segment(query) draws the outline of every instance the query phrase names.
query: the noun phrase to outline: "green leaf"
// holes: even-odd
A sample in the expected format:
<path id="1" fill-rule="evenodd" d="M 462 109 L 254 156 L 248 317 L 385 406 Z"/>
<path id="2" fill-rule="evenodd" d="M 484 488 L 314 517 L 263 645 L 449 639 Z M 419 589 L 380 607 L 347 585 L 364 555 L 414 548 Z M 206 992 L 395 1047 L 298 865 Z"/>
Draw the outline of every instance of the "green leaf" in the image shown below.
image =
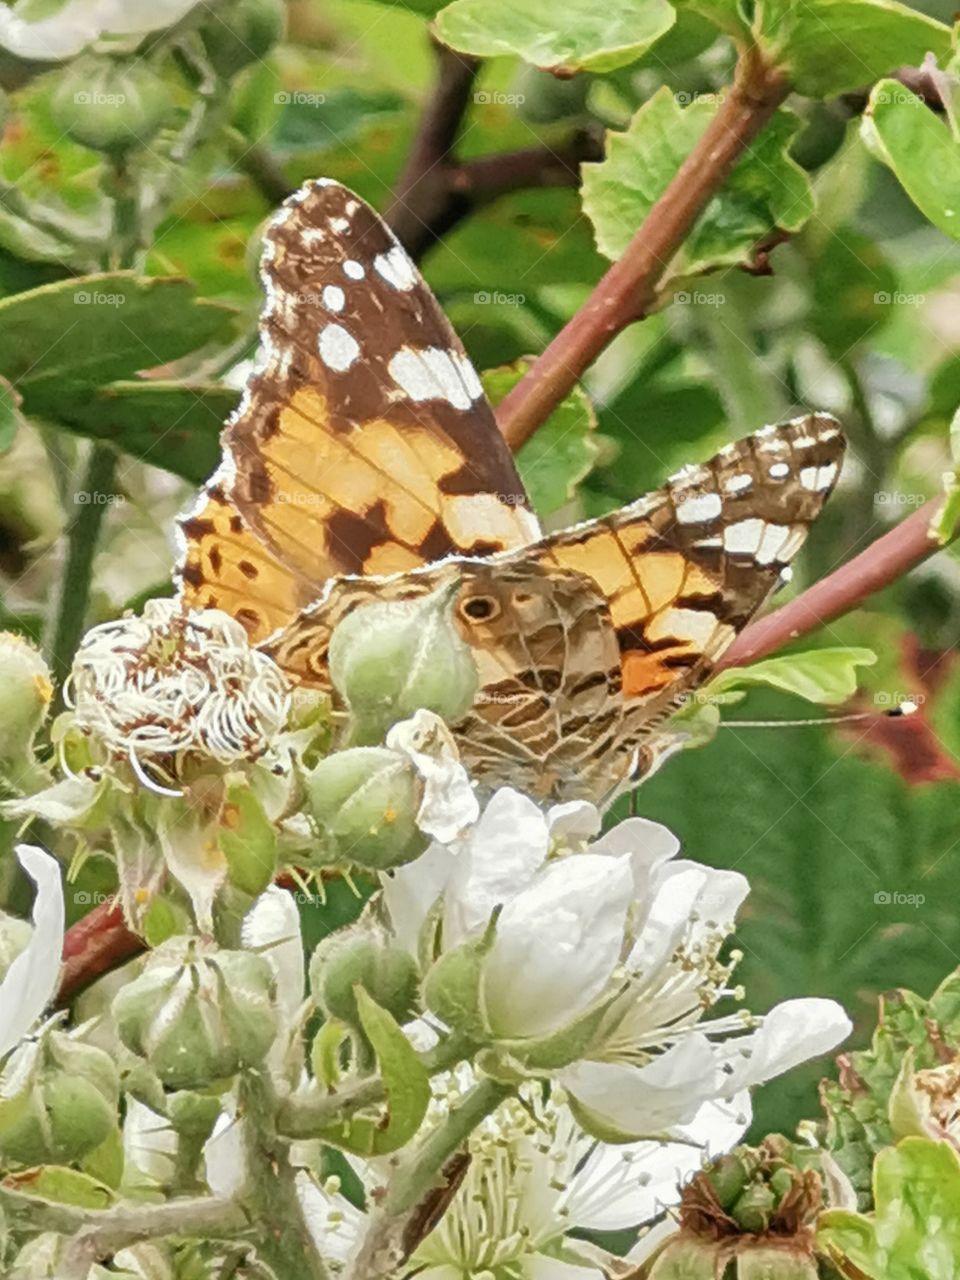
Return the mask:
<path id="1" fill-rule="evenodd" d="M 581 388 L 577 387 L 554 410 L 532 438 L 519 450 L 516 461 L 525 487 L 538 514 L 544 517 L 563 507 L 575 496 L 577 485 L 592 470 L 598 449 L 595 437 L 596 417 L 592 404 Z M 497 405 L 530 367 L 531 361 L 525 358 L 510 365 L 485 371 L 482 381 L 492 404 Z"/>
<path id="2" fill-rule="evenodd" d="M 550 70 L 608 72 L 635 61 L 673 25 L 676 15 L 668 0 L 607 0 L 602 5 L 595 0 L 567 0 L 560 9 L 554 0 L 456 0 L 439 14 L 436 25 L 441 39 L 454 48 L 477 56 L 516 55 L 536 66 Z"/>
<path id="3" fill-rule="evenodd" d="M 606 159 L 582 165 L 584 207 L 594 226 L 598 247 L 610 258 L 617 259 L 719 110 L 717 99 L 698 99 L 683 108 L 668 88 L 662 87 L 634 116 L 626 133 L 609 133 Z M 724 189 L 713 199 L 697 223 L 675 263 L 672 275 L 690 275 L 720 266 L 749 262 L 755 245 L 776 229 L 797 232 L 814 211 L 813 193 L 805 172 L 790 158 L 787 149 L 800 123 L 793 114 L 782 109 L 737 165 Z"/>
<path id="4" fill-rule="evenodd" d="M 277 864 L 277 830 L 267 816 L 259 800 L 247 781 L 237 781 L 228 786 L 221 818 L 219 837 L 220 846 L 227 860 L 229 878 L 233 884 L 252 896 L 259 895 L 273 881 Z"/>
<path id="5" fill-rule="evenodd" d="M 866 648 L 835 647 L 779 656 L 755 663 L 748 667 L 730 668 L 711 681 L 702 692 L 707 696 L 759 685 L 769 686 L 822 705 L 839 705 L 853 697 L 858 687 L 858 667 L 876 664 L 876 653 Z"/>
<path id="6" fill-rule="evenodd" d="M 356 994 L 362 1027 L 376 1054 L 387 1096 L 386 1116 L 379 1120 L 358 1116 L 326 1129 L 317 1135 L 323 1140 L 365 1156 L 389 1154 L 405 1145 L 419 1129 L 431 1097 L 429 1077 L 410 1042 L 390 1014 L 374 1002 L 365 990 L 358 984 Z"/>
<path id="7" fill-rule="evenodd" d="M 225 339 L 234 325 L 235 312 L 225 306 L 196 299 L 193 284 L 180 278 L 140 278 L 128 273 L 109 273 L 61 281 L 0 300 L 0 323 L 5 339 L 0 352 L 0 373 L 21 393 L 25 413 L 57 418 L 90 396 L 91 390 L 180 358 L 217 339 Z"/>
<path id="8" fill-rule="evenodd" d="M 861 135 L 873 153 L 892 170 L 914 203 L 938 229 L 955 239 L 960 239 L 960 140 L 954 137 L 947 123 L 935 115 L 918 95 L 911 93 L 896 80 L 886 79 L 876 84 L 861 123 Z"/>
<path id="9" fill-rule="evenodd" d="M 912 1136 L 878 1154 L 873 1175 L 875 1214 L 868 1216 L 837 1210 L 825 1212 L 821 1217 L 817 1243 L 831 1256 L 848 1261 L 873 1280 L 953 1280 L 960 1268 L 960 1155 L 951 1144 Z"/>
<path id="10" fill-rule="evenodd" d="M 13 444 L 20 420 L 20 413 L 21 397 L 6 379 L 0 377 L 0 454 L 7 452 Z"/>
<path id="11" fill-rule="evenodd" d="M 86 1174 L 70 1168 L 59 1166 L 43 1166 L 29 1173 L 29 1194 L 45 1200 L 92 1209 L 106 1209 L 114 1202 L 114 1194 L 109 1186 Z"/>
<path id="12" fill-rule="evenodd" d="M 759 0 L 752 32 L 769 59 L 787 72 L 797 92 L 814 97 L 831 96 L 869 84 L 899 66 L 919 64 L 930 51 L 941 61 L 951 54 L 951 32 L 948 26 L 893 0 Z"/>
<path id="13" fill-rule="evenodd" d="M 219 385 L 193 385 L 150 379 L 111 383 L 82 400 L 64 402 L 60 405 L 59 420 L 78 434 L 112 442 L 130 454 L 199 485 L 214 471 L 221 455 L 220 433 L 225 420 L 237 405 L 240 393 L 231 388 Z"/>
<path id="14" fill-rule="evenodd" d="M 873 240 L 851 227 L 843 226 L 828 238 L 825 243 L 812 246 L 810 253 L 813 287 L 810 327 L 835 360 L 847 356 L 854 347 L 892 319 L 899 299 L 907 300 L 907 296 L 899 293 L 897 276 L 885 255 Z"/>

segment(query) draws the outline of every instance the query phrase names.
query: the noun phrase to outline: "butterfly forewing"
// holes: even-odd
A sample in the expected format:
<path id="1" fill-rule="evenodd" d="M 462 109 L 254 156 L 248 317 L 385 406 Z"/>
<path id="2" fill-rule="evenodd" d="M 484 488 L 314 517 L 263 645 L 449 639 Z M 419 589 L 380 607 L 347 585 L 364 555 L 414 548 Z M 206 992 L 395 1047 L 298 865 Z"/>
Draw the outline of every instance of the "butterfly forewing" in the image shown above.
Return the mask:
<path id="1" fill-rule="evenodd" d="M 421 566 L 450 554 L 488 554 L 527 543 L 539 533 L 513 462 L 472 365 L 430 290 L 382 220 L 365 203 L 338 184 L 321 180 L 309 184 L 286 202 L 265 233 L 261 273 L 268 298 L 261 319 L 260 368 L 249 378 L 240 407 L 225 432 L 225 464 L 181 527 L 185 546 L 180 579 L 187 604 L 223 607 L 242 619 L 256 640 L 292 599 L 299 606 L 317 595 L 323 582 L 337 574 L 388 574 Z M 238 606 L 244 572 L 247 594 L 261 602 Z"/>

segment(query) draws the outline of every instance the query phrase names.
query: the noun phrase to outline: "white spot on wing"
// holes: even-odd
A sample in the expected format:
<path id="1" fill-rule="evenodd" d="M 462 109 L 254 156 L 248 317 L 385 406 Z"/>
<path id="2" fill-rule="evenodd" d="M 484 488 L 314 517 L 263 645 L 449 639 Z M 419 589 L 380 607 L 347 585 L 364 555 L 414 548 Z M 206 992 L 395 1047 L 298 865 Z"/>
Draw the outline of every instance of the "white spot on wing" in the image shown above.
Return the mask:
<path id="1" fill-rule="evenodd" d="M 365 276 L 365 270 L 362 264 L 357 261 L 352 259 L 347 259 L 343 265 L 343 271 L 350 279 L 357 280 L 362 280 Z"/>
<path id="2" fill-rule="evenodd" d="M 330 226 L 333 231 L 337 233 L 343 233 L 348 229 L 350 224 L 348 219 L 344 217 L 335 217 L 330 220 Z"/>
<path id="3" fill-rule="evenodd" d="M 359 345 L 352 335 L 340 324 L 329 324 L 319 333 L 318 348 L 321 359 L 327 367 L 337 372 L 343 372 L 349 369 L 359 354 Z"/>
<path id="4" fill-rule="evenodd" d="M 468 363 L 459 354 L 437 347 L 418 349 L 404 346 L 392 356 L 387 366 L 387 372 L 400 389 L 414 402 L 442 399 L 461 411 L 467 409 L 482 391 L 475 373 L 472 380 L 467 379 L 464 366 Z"/>
<path id="5" fill-rule="evenodd" d="M 676 517 L 679 522 L 685 524 L 694 524 L 709 521 L 719 517 L 722 511 L 722 502 L 720 496 L 712 493 L 693 496 L 686 499 L 676 505 Z"/>
<path id="6" fill-rule="evenodd" d="M 774 479 L 784 479 L 788 477 L 790 473 L 790 467 L 788 463 L 784 462 L 779 462 L 770 466 L 768 472 L 769 476 Z"/>
<path id="7" fill-rule="evenodd" d="M 410 291 L 417 282 L 417 273 L 407 254 L 398 244 L 385 253 L 379 254 L 374 259 L 374 268 L 389 285 L 400 291 Z"/>
<path id="8" fill-rule="evenodd" d="M 724 531 L 724 547 L 728 552 L 755 555 L 764 530 L 764 523 L 760 518 L 754 517 L 729 525 Z"/>
<path id="9" fill-rule="evenodd" d="M 777 559 L 784 545 L 790 537 L 790 527 L 776 524 L 768 524 L 765 529 L 759 545 L 755 553 L 757 562 L 764 565 L 770 564 Z"/>
<path id="10" fill-rule="evenodd" d="M 729 477 L 724 483 L 725 490 L 730 493 L 738 493 L 746 491 L 752 486 L 753 482 L 752 476 L 746 473 L 738 473 Z"/>
<path id="11" fill-rule="evenodd" d="M 328 285 L 323 288 L 321 296 L 323 304 L 327 310 L 335 312 L 341 312 L 345 304 L 345 296 L 344 292 L 340 287 L 333 285 Z"/>

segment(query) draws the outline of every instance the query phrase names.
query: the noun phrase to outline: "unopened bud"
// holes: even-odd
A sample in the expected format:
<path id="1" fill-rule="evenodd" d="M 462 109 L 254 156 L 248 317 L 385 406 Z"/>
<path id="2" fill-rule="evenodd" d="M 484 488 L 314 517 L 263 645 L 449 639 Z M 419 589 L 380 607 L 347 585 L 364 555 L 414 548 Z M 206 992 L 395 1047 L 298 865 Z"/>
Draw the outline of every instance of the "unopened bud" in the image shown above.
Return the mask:
<path id="1" fill-rule="evenodd" d="M 170 110 L 170 94 L 164 82 L 148 65 L 139 60 L 128 61 L 95 59 L 85 59 L 72 65 L 63 76 L 51 101 L 51 109 L 55 123 L 72 141 L 99 151 L 120 153 L 145 146 L 162 125 Z"/>
<path id="2" fill-rule="evenodd" d="M 53 696 L 53 687 L 49 669 L 42 656 L 34 646 L 16 634 L 4 632 L 0 634 L 0 766 L 7 772 L 24 764 L 31 751 L 35 737 L 47 716 Z"/>
<path id="3" fill-rule="evenodd" d="M 447 586 L 421 599 L 370 604 L 353 610 L 339 623 L 332 636 L 328 655 L 332 681 L 354 714 L 356 735 L 360 741 L 378 741 L 390 725 L 424 708 L 449 721 L 457 721 L 471 707 L 478 685 L 478 673 L 470 650 L 457 631 L 452 616 L 452 588 Z"/>
<path id="4" fill-rule="evenodd" d="M 322 856 L 324 862 L 351 863 L 378 871 L 410 862 L 425 849 L 427 841 L 415 823 L 422 796 L 422 784 L 408 757 L 389 749 L 360 747 L 338 752 L 321 761 L 306 777 L 309 810 L 320 827 L 324 848 Z"/>
<path id="5" fill-rule="evenodd" d="M 6 1159 L 30 1166 L 48 1163 L 67 1164 L 99 1146 L 116 1126 L 120 1086 L 113 1059 L 102 1050 L 76 1040 L 62 1032 L 50 1031 L 36 1041 L 25 1041 L 11 1055 L 0 1078 L 0 1151 Z"/>
<path id="6" fill-rule="evenodd" d="M 274 971 L 267 959 L 248 952 L 216 950 L 192 939 L 176 938 L 162 945 L 151 956 L 141 975 L 119 991 L 111 1009 L 120 1037 L 129 1049 L 146 1059 L 163 1084 L 176 1089 L 197 1089 L 235 1074 L 240 1068 L 261 1063 L 277 1033 Z"/>
<path id="7" fill-rule="evenodd" d="M 409 952 L 367 933 L 356 932 L 349 936 L 334 936 L 315 950 L 310 967 L 311 988 L 316 1001 L 329 1017 L 337 1018 L 355 1029 L 360 1026 L 355 987 L 360 985 L 377 1004 L 388 1011 L 399 1024 L 408 1021 L 416 1008 L 419 978 L 415 962 Z"/>

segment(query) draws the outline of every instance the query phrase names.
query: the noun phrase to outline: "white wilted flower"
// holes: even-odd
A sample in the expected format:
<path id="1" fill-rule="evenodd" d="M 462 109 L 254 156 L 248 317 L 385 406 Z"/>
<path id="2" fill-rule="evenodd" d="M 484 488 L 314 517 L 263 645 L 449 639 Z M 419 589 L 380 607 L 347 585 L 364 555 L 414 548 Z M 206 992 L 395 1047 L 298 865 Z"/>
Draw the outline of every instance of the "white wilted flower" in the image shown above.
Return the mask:
<path id="1" fill-rule="evenodd" d="M 144 761 L 170 761 L 192 751 L 226 764 L 257 758 L 265 753 L 286 722 L 290 708 L 290 688 L 282 672 L 268 656 L 252 648 L 241 624 L 217 609 L 184 612 L 173 600 L 149 600 L 141 617 L 125 617 L 91 629 L 80 644 L 66 692 L 76 726 L 94 735 L 113 756 L 126 757 L 142 777 Z"/>
<path id="2" fill-rule="evenodd" d="M 455 740 L 443 720 L 431 711 L 420 709 L 409 719 L 393 725 L 386 735 L 386 746 L 408 756 L 422 781 L 423 793 L 416 819 L 418 827 L 428 836 L 441 842 L 451 842 L 476 820 L 479 814 L 479 804 L 468 775 L 460 760 Z"/>
<path id="3" fill-rule="evenodd" d="M 104 36 L 140 36 L 173 24 L 193 8 L 198 0 L 67 0 L 59 5 L 47 6 L 46 16 L 35 16 L 38 7 L 33 0 L 22 0 L 11 8 L 0 6 L 0 45 L 19 57 L 40 60 L 59 60 L 72 57 Z"/>

